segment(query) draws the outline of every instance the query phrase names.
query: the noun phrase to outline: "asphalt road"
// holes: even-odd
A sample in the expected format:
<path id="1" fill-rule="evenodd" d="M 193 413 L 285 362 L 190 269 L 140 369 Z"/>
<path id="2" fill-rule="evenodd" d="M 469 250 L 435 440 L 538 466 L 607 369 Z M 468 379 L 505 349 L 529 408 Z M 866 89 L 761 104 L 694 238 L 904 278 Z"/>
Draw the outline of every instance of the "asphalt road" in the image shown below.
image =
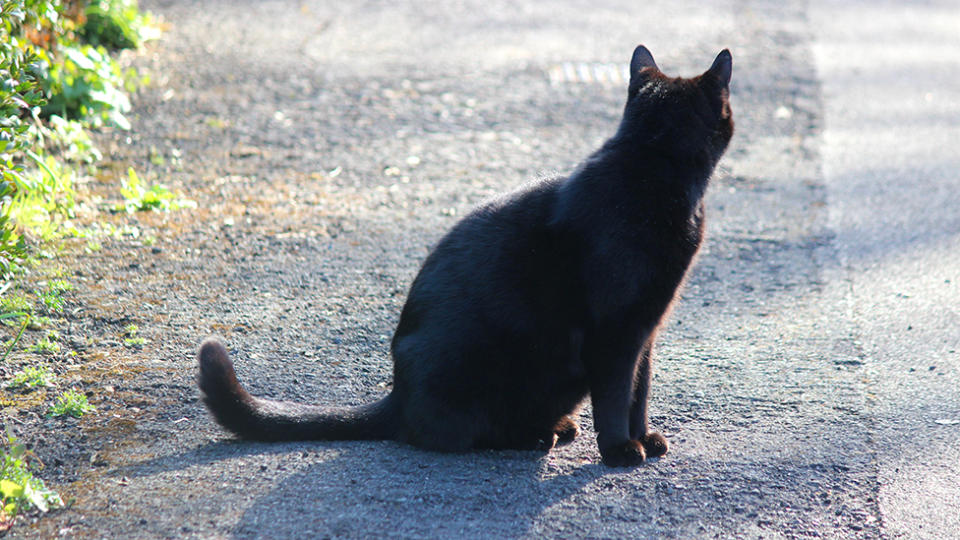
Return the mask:
<path id="1" fill-rule="evenodd" d="M 869 385 L 864 405 L 872 420 L 871 439 L 877 455 L 879 516 L 889 537 L 960 538 L 960 282 L 960 156 L 956 144 L 960 131 L 960 83 L 955 79 L 953 66 L 960 64 L 960 12 L 953 2 L 901 3 L 850 2 L 842 4 L 814 2 L 810 15 L 817 31 L 814 49 L 825 99 L 822 163 L 828 194 L 830 228 L 841 263 L 829 279 L 838 289 L 838 313 L 857 337 Z"/>
<path id="2" fill-rule="evenodd" d="M 950 3 L 784 2 L 780 1 L 547 3 L 486 1 L 482 2 L 142 2 L 172 25 L 161 43 L 137 62 L 154 71 L 155 85 L 138 96 L 134 135 L 116 135 L 109 149 L 198 198 L 200 210 L 157 227 L 160 248 L 134 268 L 104 266 L 97 276 L 103 291 L 149 309 L 156 346 L 138 359 L 136 425 L 61 488 L 77 500 L 72 508 L 13 532 L 13 536 L 302 538 L 307 537 L 538 537 L 951 538 L 960 528 L 960 401 L 956 384 L 960 361 L 960 212 L 957 141 L 960 130 L 958 12 Z M 651 401 L 652 424 L 672 442 L 669 454 L 633 470 L 602 467 L 585 410 L 583 436 L 545 457 L 517 451 L 442 456 L 391 443 L 254 444 L 232 441 L 211 422 L 195 397 L 193 347 L 207 333 L 223 334 L 236 354 L 239 375 L 256 394 L 325 403 L 362 403 L 384 393 L 390 382 L 389 340 L 406 288 L 430 245 L 472 205 L 537 175 L 565 173 L 614 131 L 626 92 L 622 71 L 636 43 L 646 44 L 667 74 L 699 74 L 725 46 L 734 54 L 732 101 L 738 132 L 709 189 L 708 241 L 661 342 Z M 168 168 L 146 164 L 150 149 L 179 156 Z"/>

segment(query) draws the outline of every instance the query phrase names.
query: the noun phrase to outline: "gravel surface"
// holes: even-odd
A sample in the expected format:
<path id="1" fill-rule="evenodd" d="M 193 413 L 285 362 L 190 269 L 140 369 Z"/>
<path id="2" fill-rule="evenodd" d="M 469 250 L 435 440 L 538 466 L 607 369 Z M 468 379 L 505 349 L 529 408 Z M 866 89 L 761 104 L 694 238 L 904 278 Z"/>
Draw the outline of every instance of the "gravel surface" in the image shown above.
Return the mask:
<path id="1" fill-rule="evenodd" d="M 139 232 L 104 241 L 102 251 L 74 256 L 68 265 L 77 284 L 65 335 L 81 352 L 69 374 L 91 391 L 99 412 L 64 426 L 30 412 L 4 414 L 49 466 L 44 473 L 73 505 L 13 531 L 11 537 L 276 538 L 329 537 L 619 537 L 874 538 L 888 534 L 880 498 L 889 447 L 877 431 L 893 436 L 897 415 L 878 414 L 872 336 L 850 316 L 852 271 L 832 204 L 836 181 L 824 174 L 825 105 L 807 2 L 607 2 L 601 7 L 572 2 L 221 2 L 141 2 L 171 24 L 166 35 L 132 62 L 152 75 L 153 84 L 137 95 L 132 133 L 104 133 L 101 144 L 114 163 L 89 188 L 109 200 L 115 176 L 131 165 L 152 181 L 162 181 L 200 203 L 197 210 L 107 218 Z M 534 177 L 567 172 L 615 130 L 627 89 L 621 74 L 636 43 L 647 44 L 667 74 L 701 73 L 724 46 L 734 53 L 732 101 L 738 132 L 709 189 L 708 241 L 662 339 L 650 404 L 652 425 L 670 439 L 671 453 L 632 470 L 602 467 L 586 408 L 578 440 L 545 456 L 525 452 L 429 453 L 387 441 L 267 444 L 233 441 L 203 411 L 195 387 L 194 347 L 206 334 L 220 334 L 230 346 L 241 380 L 257 395 L 327 404 L 361 404 L 383 395 L 392 381 L 388 345 L 408 285 L 431 245 L 474 204 Z M 150 342 L 141 350 L 125 348 L 118 334 L 132 322 Z M 829 19 L 833 6 L 816 3 L 817 16 Z"/>

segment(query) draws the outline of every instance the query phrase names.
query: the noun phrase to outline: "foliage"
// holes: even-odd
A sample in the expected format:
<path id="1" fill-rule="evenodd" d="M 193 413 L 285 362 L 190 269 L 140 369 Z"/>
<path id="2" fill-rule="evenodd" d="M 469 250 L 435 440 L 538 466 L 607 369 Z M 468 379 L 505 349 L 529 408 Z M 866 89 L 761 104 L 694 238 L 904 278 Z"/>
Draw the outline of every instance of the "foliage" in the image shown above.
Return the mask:
<path id="1" fill-rule="evenodd" d="M 31 321 L 31 314 L 28 312 L 21 312 L 16 311 L 12 312 L 7 312 L 0 314 L 0 320 L 5 321 L 11 319 L 18 318 L 22 319 L 21 325 L 15 337 L 9 341 L 3 354 L 0 358 L 0 362 L 5 361 L 21 338 Z"/>
<path id="2" fill-rule="evenodd" d="M 48 333 L 47 335 L 37 340 L 35 344 L 25 349 L 28 351 L 40 354 L 55 354 L 60 352 L 60 346 L 56 341 L 59 336 L 55 333 Z"/>
<path id="3" fill-rule="evenodd" d="M 5 361 L 31 323 L 52 320 L 35 314 L 36 310 L 47 315 L 63 311 L 65 293 L 73 287 L 61 279 L 52 280 L 31 295 L 5 295 L 14 280 L 36 267 L 37 258 L 52 257 L 47 240 L 77 229 L 70 224 L 75 207 L 77 178 L 102 158 L 87 130 L 107 126 L 130 129 L 126 115 L 130 109 L 129 94 L 140 81 L 132 70 L 124 71 L 108 51 L 137 46 L 158 34 L 148 18 L 138 11 L 136 0 L 0 0 L 0 325 L 10 325 L 17 336 L 6 340 L 0 361 Z M 5 444 L 0 440 L 0 536 L 11 526 L 16 515 L 32 508 L 44 511 L 53 506 L 63 506 L 59 496 L 47 489 L 28 467 L 37 460 L 10 436 Z M 68 389 L 50 408 L 49 416 L 79 416 L 94 410 L 83 393 Z M 22 368 L 6 386 L 26 390 L 51 384 L 51 374 L 43 363 Z M 153 186 L 138 197 L 145 206 L 172 207 L 176 202 L 165 198 L 162 186 Z M 26 350 L 43 353 L 60 351 L 57 332 L 49 331 Z"/>
<path id="4" fill-rule="evenodd" d="M 22 29 L 28 13 L 22 0 L 0 0 L 0 156 L 0 278 L 9 278 L 12 272 L 26 256 L 26 243 L 16 229 L 10 215 L 10 209 L 16 193 L 30 188 L 25 178 L 22 155 L 30 147 L 30 139 L 27 134 L 31 126 L 31 120 L 36 118 L 40 107 L 45 101 L 40 89 L 40 81 L 43 75 L 43 68 L 35 49 L 23 34 Z"/>
<path id="5" fill-rule="evenodd" d="M 48 416 L 57 417 L 68 415 L 77 418 L 82 417 L 85 413 L 92 412 L 96 410 L 94 406 L 89 404 L 87 396 L 75 389 L 71 389 L 66 391 L 58 397 L 57 402 L 49 408 Z"/>
<path id="6" fill-rule="evenodd" d="M 128 324 L 124 329 L 124 343 L 129 347 L 140 347 L 146 344 L 147 340 L 142 337 L 137 335 L 139 331 L 139 327 L 135 324 Z"/>
<path id="7" fill-rule="evenodd" d="M 48 386 L 52 386 L 52 376 L 47 367 L 42 365 L 36 367 L 28 366 L 13 376 L 6 386 L 12 389 L 23 389 L 30 390 L 39 387 Z"/>
<path id="8" fill-rule="evenodd" d="M 73 171 L 50 154 L 43 158 L 31 150 L 25 152 L 39 168 L 26 175 L 27 189 L 20 190 L 14 198 L 9 214 L 19 226 L 32 231 L 44 240 L 55 237 L 62 223 L 72 217 L 75 198 L 73 187 Z"/>
<path id="9" fill-rule="evenodd" d="M 63 502 L 57 494 L 46 487 L 42 480 L 34 476 L 28 465 L 28 461 L 33 455 L 8 432 L 6 442 L 0 448 L 0 531 L 2 531 L 5 523 L 9 523 L 16 514 L 24 509 L 35 508 L 43 513 L 53 507 L 63 506 Z"/>
<path id="10" fill-rule="evenodd" d="M 128 168 L 128 177 L 121 186 L 121 194 L 124 198 L 124 203 L 118 206 L 118 210 L 124 210 L 129 214 L 137 211 L 156 210 L 166 211 L 186 207 L 196 207 L 196 202 L 185 199 L 180 199 L 165 186 L 161 184 L 155 184 L 146 188 L 133 168 Z"/>
<path id="11" fill-rule="evenodd" d="M 32 311 L 33 307 L 29 299 L 21 295 L 10 295 L 0 298 L 0 312 L 5 314 L 16 313 L 24 313 Z"/>
<path id="12" fill-rule="evenodd" d="M 140 13 L 137 2 L 133 0 L 96 0 L 89 3 L 85 11 L 85 21 L 79 32 L 82 38 L 87 42 L 94 45 L 101 45 L 110 49 L 138 48 L 144 40 L 152 38 L 156 35 L 150 24 L 149 16 Z"/>
<path id="13" fill-rule="evenodd" d="M 148 17 L 140 13 L 135 0 L 0 0 L 0 281 L 8 280 L 23 269 L 30 250 L 24 231 L 32 231 L 45 240 L 55 236 L 72 216 L 75 194 L 73 190 L 75 170 L 64 162 L 92 164 L 101 157 L 85 129 L 107 125 L 129 130 L 130 124 L 125 115 L 131 107 L 127 95 L 139 81 L 132 70 L 124 71 L 108 52 L 108 48 L 135 47 L 159 34 Z"/>
<path id="14" fill-rule="evenodd" d="M 124 129 L 130 129 L 130 125 L 124 114 L 130 110 L 130 103 L 125 92 L 129 79 L 131 85 L 135 79 L 132 75 L 124 73 L 117 62 L 111 58 L 105 47 L 74 44 L 62 48 L 60 61 L 50 64 L 43 82 L 43 88 L 48 97 L 48 103 L 42 107 L 42 112 L 46 117 L 55 114 L 65 118 L 85 118 L 94 126 L 108 124 Z M 41 50 L 40 56 L 49 63 L 52 55 Z"/>
<path id="15" fill-rule="evenodd" d="M 52 280 L 47 285 L 46 290 L 37 290 L 36 294 L 41 303 L 50 311 L 59 313 L 63 311 L 65 300 L 63 296 L 64 292 L 73 290 L 74 286 L 63 280 Z"/>

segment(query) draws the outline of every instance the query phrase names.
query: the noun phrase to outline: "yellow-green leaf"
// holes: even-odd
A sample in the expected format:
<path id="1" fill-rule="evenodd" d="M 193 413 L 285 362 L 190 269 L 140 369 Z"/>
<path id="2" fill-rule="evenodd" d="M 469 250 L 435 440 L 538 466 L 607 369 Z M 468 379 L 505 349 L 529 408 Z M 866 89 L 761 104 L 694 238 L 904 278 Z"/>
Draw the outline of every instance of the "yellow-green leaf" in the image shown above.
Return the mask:
<path id="1" fill-rule="evenodd" d="M 5 479 L 0 480 L 0 494 L 2 494 L 3 498 L 18 498 L 22 496 L 24 492 L 24 488 L 15 482 Z"/>

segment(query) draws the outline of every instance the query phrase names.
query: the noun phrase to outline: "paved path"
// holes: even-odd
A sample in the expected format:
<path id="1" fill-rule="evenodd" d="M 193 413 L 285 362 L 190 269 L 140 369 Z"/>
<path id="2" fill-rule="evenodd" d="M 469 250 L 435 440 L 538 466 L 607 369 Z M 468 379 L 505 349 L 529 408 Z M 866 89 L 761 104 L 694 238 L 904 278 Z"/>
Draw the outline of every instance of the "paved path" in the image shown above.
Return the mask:
<path id="1" fill-rule="evenodd" d="M 823 139 L 823 170 L 828 191 L 829 221 L 842 265 L 830 277 L 840 295 L 839 313 L 857 337 L 869 389 L 864 406 L 871 416 L 871 440 L 877 455 L 879 509 L 884 531 L 889 537 L 954 538 L 960 535 L 960 150 L 960 85 L 951 66 L 960 65 L 960 12 L 952 2 L 930 2 L 918 7 L 909 3 L 813 2 L 812 19 L 817 30 L 815 51 L 826 103 Z"/>
<path id="2" fill-rule="evenodd" d="M 100 291 L 146 309 L 131 316 L 149 319 L 156 347 L 135 358 L 137 376 L 124 382 L 140 401 L 111 410 L 113 430 L 83 429 L 97 453 L 62 486 L 76 505 L 13 535 L 104 537 L 677 537 L 944 538 L 957 529 L 960 410 L 958 399 L 958 154 L 957 18 L 944 0 L 908 10 L 889 3 L 743 1 L 701 2 L 518 3 L 517 2 L 143 2 L 173 24 L 162 43 L 142 62 L 156 70 L 158 84 L 138 99 L 137 131 L 128 144 L 118 135 L 111 150 L 146 169 L 149 148 L 181 158 L 148 170 L 197 198 L 201 209 L 152 226 L 160 241 L 135 268 L 112 266 L 108 249 L 96 274 Z M 327 403 L 361 403 L 383 394 L 391 381 L 387 344 L 406 289 L 429 245 L 475 203 L 541 173 L 566 172 L 614 131 L 626 90 L 618 71 L 638 41 L 647 45 L 667 73 L 690 75 L 705 70 L 719 49 L 730 47 L 734 57 L 733 105 L 738 131 L 709 191 L 709 241 L 662 341 L 651 402 L 652 424 L 666 433 L 672 445 L 668 456 L 629 471 L 601 467 L 590 427 L 578 441 L 543 458 L 520 452 L 437 455 L 390 443 L 249 444 L 230 441 L 204 414 L 194 391 L 192 348 L 205 333 L 223 334 L 237 353 L 239 376 L 260 394 Z"/>

